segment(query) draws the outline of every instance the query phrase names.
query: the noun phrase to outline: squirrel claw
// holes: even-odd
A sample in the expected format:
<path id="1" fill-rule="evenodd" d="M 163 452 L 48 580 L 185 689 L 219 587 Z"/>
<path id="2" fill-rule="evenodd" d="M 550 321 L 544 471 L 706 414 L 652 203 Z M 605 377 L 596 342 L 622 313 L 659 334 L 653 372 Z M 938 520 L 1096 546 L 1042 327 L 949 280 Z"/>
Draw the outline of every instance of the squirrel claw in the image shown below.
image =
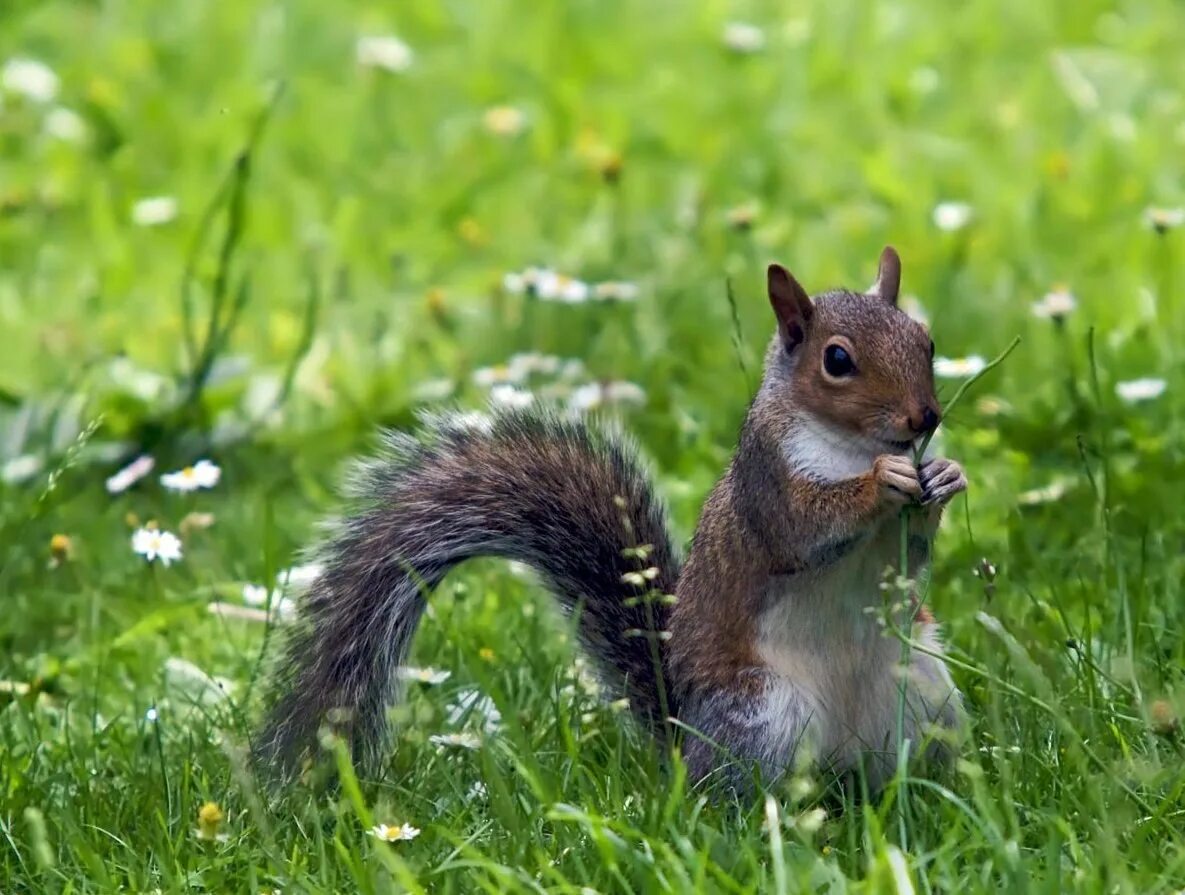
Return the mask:
<path id="1" fill-rule="evenodd" d="M 878 457 L 874 463 L 873 469 L 874 477 L 880 488 L 881 498 L 884 503 L 891 506 L 899 506 L 922 499 L 924 491 L 919 478 L 919 472 L 908 458 L 896 455 L 887 454 Z"/>
<path id="2" fill-rule="evenodd" d="M 922 490 L 922 503 L 929 506 L 946 504 L 958 494 L 966 490 L 968 483 L 962 467 L 955 461 L 943 458 L 927 461 L 918 472 Z"/>

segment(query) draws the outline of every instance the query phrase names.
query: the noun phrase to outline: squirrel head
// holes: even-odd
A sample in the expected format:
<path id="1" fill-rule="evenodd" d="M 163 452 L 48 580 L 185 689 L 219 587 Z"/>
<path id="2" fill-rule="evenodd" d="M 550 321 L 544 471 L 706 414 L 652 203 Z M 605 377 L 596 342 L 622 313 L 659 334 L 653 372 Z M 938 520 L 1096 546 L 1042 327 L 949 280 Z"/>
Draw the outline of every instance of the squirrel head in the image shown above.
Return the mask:
<path id="1" fill-rule="evenodd" d="M 865 292 L 830 290 L 812 301 L 792 275 L 778 264 L 769 265 L 768 294 L 779 326 L 767 357 L 763 397 L 767 407 L 784 410 L 787 419 L 800 419 L 803 414 L 844 440 L 863 446 L 869 454 L 906 452 L 919 437 L 937 428 L 942 412 L 935 394 L 932 366 L 934 347 L 927 329 L 897 307 L 901 271 L 899 258 L 893 247 L 886 247 L 881 254 L 876 282 Z"/>

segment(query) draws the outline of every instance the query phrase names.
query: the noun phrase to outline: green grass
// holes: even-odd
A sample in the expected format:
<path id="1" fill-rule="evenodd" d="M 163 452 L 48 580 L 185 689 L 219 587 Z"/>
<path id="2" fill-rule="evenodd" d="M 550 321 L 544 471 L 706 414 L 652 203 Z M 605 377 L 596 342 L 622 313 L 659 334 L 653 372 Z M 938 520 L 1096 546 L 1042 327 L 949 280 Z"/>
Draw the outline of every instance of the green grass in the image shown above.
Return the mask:
<path id="1" fill-rule="evenodd" d="M 575 2 L 570 3 L 78 2 L 8 2 L 0 16 L 0 60 L 34 56 L 60 76 L 57 102 L 84 116 L 85 142 L 46 137 L 47 106 L 5 92 L 0 115 L 0 460 L 43 458 L 40 472 L 0 483 L 0 892 L 480 891 L 1159 892 L 1185 888 L 1185 758 L 1176 719 L 1185 708 L 1182 350 L 1185 310 L 1182 230 L 1157 235 L 1141 221 L 1145 207 L 1185 205 L 1185 18 L 1173 0 L 855 4 Z M 772 323 L 762 289 L 764 263 L 783 260 L 810 289 L 871 283 L 880 246 L 892 242 L 904 258 L 904 291 L 921 297 L 942 355 L 996 354 L 1019 334 L 1023 344 L 958 406 L 941 439 L 973 483 L 940 535 L 929 598 L 947 627 L 956 677 L 969 697 L 970 725 L 958 768 L 944 779 L 894 785 L 881 801 L 813 815 L 818 792 L 798 780 L 749 805 L 710 803 L 619 714 L 579 686 L 570 638 L 536 586 L 493 563 L 457 572 L 434 598 L 412 658 L 453 672 L 444 684 L 412 688 L 383 780 L 266 795 L 242 768 L 266 626 L 212 616 L 206 608 L 294 563 L 335 503 L 339 471 L 379 425 L 408 426 L 429 395 L 480 408 L 472 371 L 526 349 L 582 358 L 591 376 L 642 384 L 647 405 L 621 413 L 652 459 L 682 540 L 730 453 Z M 635 305 L 540 306 L 500 292 L 502 274 L 535 263 L 641 286 Z M 113 498 L 102 483 L 138 446 L 152 451 L 161 473 L 207 455 L 224 467 L 218 487 L 188 497 L 164 492 L 155 477 Z M 441 751 L 429 742 L 462 689 L 490 694 L 503 720 L 478 751 Z M 187 532 L 180 564 L 150 566 L 130 551 L 131 516 L 176 531 L 189 511 L 213 513 L 213 526 Z M 198 347 L 221 294 L 220 328 L 242 299 L 199 401 L 182 401 L 192 377 L 183 292 Z M 417 53 L 401 75 L 356 66 L 356 37 L 395 32 Z M 254 151 L 237 218 L 219 193 L 278 81 L 286 86 Z M 743 57 L 723 48 L 720 31 L 734 17 L 764 27 L 766 50 Z M 1062 327 L 1031 315 L 1031 304 L 1061 282 L 1079 302 Z M 131 204 L 153 194 L 177 198 L 177 219 L 155 228 L 132 224 Z M 487 132 L 483 112 L 505 102 L 523 109 L 530 127 L 515 139 Z M 165 665 L 182 658 L 229 683 L 229 699 L 214 699 Z M 1164 396 L 1132 406 L 1117 399 L 1114 383 L 1146 376 L 1168 379 Z M 957 233 L 937 230 L 930 215 L 942 200 L 969 202 L 974 218 Z M 423 829 L 419 838 L 386 846 L 363 833 L 371 823 L 406 821 Z M 226 813 L 217 842 L 197 837 L 199 807 L 212 800 Z M 114 359 L 167 378 L 138 397 Z M 1067 486 L 1058 498 L 1031 506 L 1020 495 L 1056 482 Z M 52 535 L 68 535 L 73 556 L 51 565 Z M 302 361 L 280 409 L 268 412 L 295 359 Z M 974 574 L 984 556 L 999 569 L 994 583 Z M 755 202 L 751 227 L 728 212 Z"/>

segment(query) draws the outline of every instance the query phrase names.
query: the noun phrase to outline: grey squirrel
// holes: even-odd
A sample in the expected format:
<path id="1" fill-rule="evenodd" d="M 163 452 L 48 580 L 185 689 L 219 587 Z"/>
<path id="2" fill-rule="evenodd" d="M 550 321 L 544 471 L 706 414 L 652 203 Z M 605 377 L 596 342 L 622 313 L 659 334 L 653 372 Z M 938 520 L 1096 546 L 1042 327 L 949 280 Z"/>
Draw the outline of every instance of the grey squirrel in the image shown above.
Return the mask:
<path id="1" fill-rule="evenodd" d="M 904 704 L 904 737 L 929 760 L 948 756 L 951 737 L 931 733 L 957 728 L 962 700 L 944 665 L 937 625 L 924 607 L 897 610 L 922 645 L 900 670 L 902 648 L 869 610 L 882 604 L 881 581 L 900 560 L 900 507 L 914 503 L 907 543 L 910 575 L 923 571 L 943 506 L 967 486 L 963 471 L 953 460 L 929 459 L 916 466 L 910 451 L 941 419 L 932 376 L 933 344 L 925 328 L 897 308 L 901 261 L 890 246 L 881 255 L 876 282 L 867 292 L 832 290 L 812 300 L 784 267 L 768 267 L 768 291 L 778 328 L 768 348 L 762 384 L 748 412 L 733 460 L 707 500 L 685 563 L 671 542 L 664 511 L 629 442 L 595 425 L 538 410 L 499 411 L 488 417 L 449 413 L 426 416 L 418 433 L 387 433 L 381 456 L 357 468 L 352 490 L 357 504 L 328 540 L 323 572 L 306 593 L 278 661 L 267 722 L 254 749 L 272 770 L 293 771 L 315 746 L 319 729 L 330 723 L 343 735 L 363 768 L 374 768 L 382 755 L 397 667 L 405 657 L 429 595 L 453 566 L 476 556 L 504 557 L 532 566 L 566 610 L 576 613 L 581 644 L 647 727 L 662 737 L 677 718 L 689 774 L 743 788 L 755 770 L 769 782 L 806 759 L 842 775 L 862 768 L 873 790 L 897 768 L 899 705 Z"/>

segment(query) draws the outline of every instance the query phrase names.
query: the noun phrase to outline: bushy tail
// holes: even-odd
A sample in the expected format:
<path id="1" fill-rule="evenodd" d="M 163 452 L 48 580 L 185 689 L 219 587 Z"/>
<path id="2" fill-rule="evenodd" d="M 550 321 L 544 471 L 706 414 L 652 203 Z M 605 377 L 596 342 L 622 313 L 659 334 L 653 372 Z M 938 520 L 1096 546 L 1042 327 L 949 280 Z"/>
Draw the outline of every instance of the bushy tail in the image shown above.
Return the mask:
<path id="1" fill-rule="evenodd" d="M 306 594 L 278 661 L 268 722 L 256 746 L 257 755 L 273 768 L 291 768 L 313 747 L 319 728 L 328 722 L 347 736 L 357 761 L 372 767 L 385 740 L 387 705 L 394 696 L 395 671 L 407 652 L 428 596 L 453 566 L 475 556 L 495 556 L 521 561 L 536 569 L 566 609 L 578 611 L 580 638 L 606 675 L 621 681 L 634 709 L 649 720 L 674 711 L 662 682 L 660 651 L 668 613 L 665 602 L 638 598 L 652 590 L 672 595 L 679 571 L 662 508 L 629 446 L 614 436 L 541 411 L 515 411 L 493 416 L 449 414 L 424 417 L 421 432 L 387 434 L 382 456 L 357 470 L 352 484 L 357 506 L 334 533 L 324 557 L 324 570 Z"/>

